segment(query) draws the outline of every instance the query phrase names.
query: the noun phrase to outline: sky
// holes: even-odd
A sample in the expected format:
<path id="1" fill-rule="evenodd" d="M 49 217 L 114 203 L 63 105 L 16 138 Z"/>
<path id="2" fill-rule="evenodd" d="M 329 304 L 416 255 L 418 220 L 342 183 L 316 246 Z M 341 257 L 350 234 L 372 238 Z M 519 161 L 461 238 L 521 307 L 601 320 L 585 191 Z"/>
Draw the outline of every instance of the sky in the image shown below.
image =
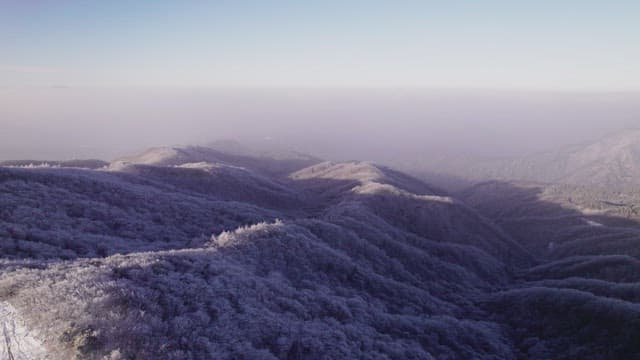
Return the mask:
<path id="1" fill-rule="evenodd" d="M 408 87 L 485 88 L 610 91 L 640 90 L 640 25 L 640 1 L 457 1 L 334 1 L 187 1 L 141 0 L 134 1 L 0 0 L 0 86 L 91 86 L 274 87 Z"/>
<path id="2" fill-rule="evenodd" d="M 329 158 L 378 160 L 399 157 L 449 154 L 508 155 L 538 151 L 563 144 L 581 142 L 630 127 L 640 127 L 640 1 L 428 1 L 256 1 L 190 1 L 140 0 L 134 1 L 0 0 L 0 159 L 29 158 L 113 158 L 151 146 L 202 143 L 218 139 L 234 139 L 251 143 L 270 141 Z"/>

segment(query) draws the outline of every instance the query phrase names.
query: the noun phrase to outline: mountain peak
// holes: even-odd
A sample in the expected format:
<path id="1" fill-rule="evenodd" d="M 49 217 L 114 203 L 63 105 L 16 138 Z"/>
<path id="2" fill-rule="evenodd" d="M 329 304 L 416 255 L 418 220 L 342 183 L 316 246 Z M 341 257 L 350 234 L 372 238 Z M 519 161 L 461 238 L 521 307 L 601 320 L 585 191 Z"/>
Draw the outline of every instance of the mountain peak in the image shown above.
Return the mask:
<path id="1" fill-rule="evenodd" d="M 313 165 L 293 173 L 289 177 L 295 180 L 309 180 L 316 179 L 342 181 L 350 181 L 360 185 L 375 183 L 390 185 L 420 195 L 439 195 L 443 192 L 438 190 L 423 182 L 410 176 L 386 167 L 377 165 L 371 162 L 361 161 L 352 161 L 335 163 L 327 161 Z"/>
<path id="2" fill-rule="evenodd" d="M 170 147 L 154 147 L 135 155 L 123 157 L 112 162 L 109 167 L 110 170 L 119 171 L 133 165 L 176 166 L 187 164 L 203 163 L 220 164 L 245 168 L 258 172 L 274 175 L 281 175 L 290 173 L 321 161 L 313 156 L 298 153 L 293 151 L 273 153 L 267 152 L 258 152 L 250 150 L 235 142 L 217 143 L 216 147 L 198 146 Z"/>

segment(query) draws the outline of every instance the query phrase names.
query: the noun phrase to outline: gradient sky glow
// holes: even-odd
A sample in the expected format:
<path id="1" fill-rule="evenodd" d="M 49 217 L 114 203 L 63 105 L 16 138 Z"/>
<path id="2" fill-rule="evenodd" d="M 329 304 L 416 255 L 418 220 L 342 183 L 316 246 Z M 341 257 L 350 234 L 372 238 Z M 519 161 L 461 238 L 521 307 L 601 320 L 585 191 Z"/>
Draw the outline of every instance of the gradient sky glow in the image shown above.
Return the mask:
<path id="1" fill-rule="evenodd" d="M 175 0 L 0 0 L 0 159 L 31 158 L 112 158 L 154 146 L 201 143 L 227 137 L 246 143 L 272 143 L 332 159 L 387 160 L 461 154 L 499 156 L 539 151 L 560 145 L 596 139 L 605 134 L 640 125 L 640 1 L 571 0 L 553 1 L 484 0 L 480 1 L 272 0 L 179 1 Z"/>
<path id="2" fill-rule="evenodd" d="M 374 1 L 160 1 L 134 1 L 0 0 L 0 88 L 65 86 L 112 87 L 142 86 L 215 87 L 385 87 L 484 88 L 608 91 L 640 91 L 640 1 Z"/>

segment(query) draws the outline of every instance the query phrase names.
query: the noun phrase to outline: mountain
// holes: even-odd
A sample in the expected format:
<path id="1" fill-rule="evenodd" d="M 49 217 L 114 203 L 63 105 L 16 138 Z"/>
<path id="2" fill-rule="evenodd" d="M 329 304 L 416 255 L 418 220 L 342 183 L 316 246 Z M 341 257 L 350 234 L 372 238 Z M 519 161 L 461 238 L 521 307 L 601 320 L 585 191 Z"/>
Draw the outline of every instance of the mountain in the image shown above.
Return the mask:
<path id="1" fill-rule="evenodd" d="M 269 156 L 233 153 L 205 147 L 154 148 L 143 153 L 115 161 L 106 169 L 34 168 L 0 167 L 0 312 L 5 342 L 0 340 L 0 355 L 56 359 L 195 359 L 208 358 L 311 359 L 320 358 L 505 359 L 579 358 L 584 359 L 633 358 L 640 353 L 637 337 L 640 291 L 637 287 L 638 253 L 623 254 L 624 247 L 610 246 L 607 254 L 582 253 L 560 234 L 584 231 L 633 231 L 631 224 L 607 222 L 605 218 L 565 213 L 551 201 L 562 196 L 550 192 L 545 197 L 498 183 L 479 185 L 455 196 L 396 170 L 368 162 L 322 162 L 312 157 Z M 549 229 L 558 249 L 547 253 L 543 237 L 536 238 L 517 222 L 519 216 L 544 217 L 549 207 L 552 220 L 571 219 L 557 231 Z"/>
<path id="2" fill-rule="evenodd" d="M 365 208 L 382 221 L 432 240 L 473 245 L 507 262 L 529 262 L 529 257 L 524 250 L 498 228 L 461 202 L 448 196 L 443 192 L 416 179 L 386 167 L 375 166 L 371 163 L 354 162 L 336 163 L 325 162 L 295 172 L 290 177 L 296 180 L 302 181 L 305 187 L 310 187 L 315 194 L 327 194 L 338 189 L 345 190 L 337 194 L 332 194 L 330 204 L 336 204 L 329 210 L 340 214 L 354 207 Z M 314 203 L 325 203 L 320 198 Z"/>
<path id="3" fill-rule="evenodd" d="M 256 155 L 249 151 L 239 151 L 225 152 L 214 148 L 201 146 L 189 146 L 185 147 L 165 147 L 151 148 L 139 154 L 115 160 L 108 166 L 112 170 L 121 170 L 130 165 L 176 166 L 191 163 L 217 163 L 242 167 L 268 175 L 281 176 L 321 161 L 314 157 L 294 152 L 272 154 L 267 152 Z"/>
<path id="4" fill-rule="evenodd" d="M 426 167 L 441 174 L 448 174 L 472 181 L 499 180 L 517 180 L 592 186 L 609 189 L 628 189 L 640 187 L 640 129 L 630 129 L 603 138 L 593 142 L 565 147 L 551 151 L 514 158 L 498 158 L 488 159 L 466 158 L 448 158 L 437 161 Z"/>
<path id="5" fill-rule="evenodd" d="M 280 198 L 275 199 L 271 211 L 253 204 L 262 201 L 239 200 L 241 191 L 263 200 L 266 184 L 275 197 L 297 192 L 302 201 L 313 202 L 317 199 L 304 191 L 306 184 L 294 185 L 297 180 L 260 177 L 234 165 L 218 166 L 188 163 L 182 166 L 128 165 L 120 171 L 85 171 L 65 169 L 0 169 L 0 185 L 3 205 L 2 222 L 3 257 L 0 261 L 0 299 L 10 306 L 54 358 L 87 357 L 183 358 L 222 357 L 304 358 L 320 353 L 333 358 L 353 355 L 415 357 L 511 355 L 513 351 L 493 325 L 465 317 L 475 308 L 468 300 L 509 281 L 508 268 L 497 259 L 472 245 L 453 244 L 441 239 L 434 241 L 392 225 L 374 215 L 364 202 L 355 207 L 356 198 L 327 203 L 323 211 L 304 214 L 278 209 Z M 448 346 L 427 335 L 435 333 L 452 341 Z M 398 176 L 412 186 L 419 186 L 418 180 Z M 227 178 L 226 188 L 219 190 L 219 178 Z M 352 164 L 375 170 L 374 165 Z"/>

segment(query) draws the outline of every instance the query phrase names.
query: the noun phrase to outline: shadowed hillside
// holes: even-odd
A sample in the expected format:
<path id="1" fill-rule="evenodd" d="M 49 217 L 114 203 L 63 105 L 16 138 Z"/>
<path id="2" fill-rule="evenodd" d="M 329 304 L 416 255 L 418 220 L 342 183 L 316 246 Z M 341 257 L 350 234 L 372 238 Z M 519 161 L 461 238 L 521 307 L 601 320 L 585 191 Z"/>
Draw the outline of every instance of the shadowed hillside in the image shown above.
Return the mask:
<path id="1" fill-rule="evenodd" d="M 460 196 L 464 201 L 495 222 L 527 249 L 542 258 L 560 258 L 575 255 L 623 254 L 640 257 L 640 232 L 633 204 L 635 200 L 632 194 L 628 196 L 592 188 L 561 186 L 532 183 L 512 183 L 495 181 L 479 184 L 462 192 Z M 624 198 L 630 205 L 621 205 L 613 201 Z"/>

